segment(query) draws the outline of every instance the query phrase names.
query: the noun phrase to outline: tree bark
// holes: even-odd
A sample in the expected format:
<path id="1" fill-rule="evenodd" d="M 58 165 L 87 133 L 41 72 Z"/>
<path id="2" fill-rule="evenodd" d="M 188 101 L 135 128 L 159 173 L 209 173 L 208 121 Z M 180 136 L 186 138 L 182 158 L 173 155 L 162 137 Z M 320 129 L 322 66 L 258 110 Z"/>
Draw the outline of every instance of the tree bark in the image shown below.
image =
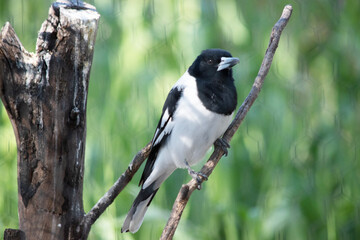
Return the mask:
<path id="1" fill-rule="evenodd" d="M 6 23 L 0 34 L 0 96 L 10 119 L 15 133 L 17 147 L 18 179 L 18 208 L 20 229 L 25 235 L 27 240 L 36 239 L 77 239 L 86 238 L 79 227 L 84 215 L 82 195 L 83 190 L 84 160 L 86 129 L 86 109 L 88 86 L 98 22 L 100 16 L 94 7 L 83 3 L 75 4 L 64 1 L 56 2 L 50 7 L 48 19 L 43 23 L 38 36 L 35 53 L 29 53 L 23 47 L 10 24 Z"/>

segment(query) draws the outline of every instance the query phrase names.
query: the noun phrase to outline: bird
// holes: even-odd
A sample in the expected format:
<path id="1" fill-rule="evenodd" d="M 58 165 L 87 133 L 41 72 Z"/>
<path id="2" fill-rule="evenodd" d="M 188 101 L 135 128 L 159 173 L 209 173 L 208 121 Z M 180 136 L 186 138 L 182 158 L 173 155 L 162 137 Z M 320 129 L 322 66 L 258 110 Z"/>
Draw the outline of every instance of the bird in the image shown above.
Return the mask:
<path id="1" fill-rule="evenodd" d="M 237 105 L 237 94 L 232 73 L 232 67 L 239 63 L 239 59 L 231 55 L 228 51 L 220 49 L 207 49 L 202 51 L 192 64 L 171 89 L 165 101 L 160 119 L 151 143 L 151 149 L 139 183 L 141 188 L 130 209 L 123 224 L 121 231 L 134 233 L 138 231 L 143 221 L 146 211 L 162 183 L 178 168 L 187 169 L 191 177 L 199 182 L 201 177 L 207 180 L 206 175 L 195 171 L 190 167 L 201 161 L 212 145 L 218 145 L 223 148 L 226 154 L 230 145 L 221 138 L 232 120 L 234 111 Z"/>

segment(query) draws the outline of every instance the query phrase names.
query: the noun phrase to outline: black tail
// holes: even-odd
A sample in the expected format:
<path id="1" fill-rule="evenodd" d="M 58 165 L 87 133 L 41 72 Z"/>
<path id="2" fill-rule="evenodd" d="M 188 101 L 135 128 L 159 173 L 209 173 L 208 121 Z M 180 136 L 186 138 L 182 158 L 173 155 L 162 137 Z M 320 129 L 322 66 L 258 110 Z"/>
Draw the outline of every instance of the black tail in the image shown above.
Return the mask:
<path id="1" fill-rule="evenodd" d="M 141 189 L 138 195 L 134 201 L 132 206 L 128 213 L 123 225 L 121 232 L 129 232 L 129 231 L 133 233 L 137 232 L 141 225 L 143 221 L 145 213 L 153 198 L 157 192 L 159 188 L 155 189 L 153 189 L 153 184 L 152 184 L 145 189 Z"/>

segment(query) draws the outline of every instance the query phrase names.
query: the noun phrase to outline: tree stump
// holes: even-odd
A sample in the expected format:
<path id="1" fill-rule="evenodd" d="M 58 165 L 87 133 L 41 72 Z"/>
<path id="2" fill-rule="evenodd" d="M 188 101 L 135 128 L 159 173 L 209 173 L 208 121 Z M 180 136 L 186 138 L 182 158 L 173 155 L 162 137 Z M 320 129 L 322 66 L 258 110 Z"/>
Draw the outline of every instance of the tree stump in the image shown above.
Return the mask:
<path id="1" fill-rule="evenodd" d="M 53 3 L 49 10 L 48 18 L 43 23 L 38 36 L 35 53 L 29 53 L 23 47 L 10 23 L 6 23 L 0 34 L 0 96 L 10 119 L 15 133 L 17 148 L 18 180 L 18 206 L 20 231 L 25 234 L 26 239 L 85 239 L 80 224 L 84 215 L 82 194 L 83 190 L 84 160 L 86 129 L 86 108 L 89 77 L 92 61 L 98 21 L 100 16 L 93 6 L 83 3 L 72 3 L 65 1 Z M 9 239 L 17 239 L 8 230 Z M 19 232 L 19 239 L 24 236 Z"/>

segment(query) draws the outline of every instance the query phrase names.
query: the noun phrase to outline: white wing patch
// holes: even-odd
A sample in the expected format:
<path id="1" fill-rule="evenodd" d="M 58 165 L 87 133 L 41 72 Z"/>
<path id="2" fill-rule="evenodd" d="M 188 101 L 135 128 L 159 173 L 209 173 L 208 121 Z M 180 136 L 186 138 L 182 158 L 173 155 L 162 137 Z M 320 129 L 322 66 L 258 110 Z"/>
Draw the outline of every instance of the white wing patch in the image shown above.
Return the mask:
<path id="1" fill-rule="evenodd" d="M 153 142 L 153 146 L 154 146 L 160 143 L 164 136 L 170 134 L 171 132 L 174 127 L 173 114 L 175 114 L 176 113 L 172 113 L 172 115 L 170 115 L 169 108 L 166 108 L 162 116 L 158 127 L 154 135 Z M 182 91 L 186 86 L 189 82 L 194 81 L 193 77 L 192 77 L 186 72 L 175 84 L 172 89 L 172 90 L 176 88 L 178 91 Z"/>
<path id="2" fill-rule="evenodd" d="M 164 128 L 165 125 L 168 121 L 170 117 L 170 116 L 169 112 L 168 107 L 165 111 L 161 120 L 161 123 L 160 128 Z"/>
<path id="3" fill-rule="evenodd" d="M 166 109 L 161 119 L 160 128 L 157 128 L 153 139 L 153 146 L 159 144 L 165 135 L 170 134 L 174 126 L 173 119 L 169 114 L 169 113 L 168 109 Z"/>
<path id="4" fill-rule="evenodd" d="M 175 83 L 173 89 L 176 88 L 182 92 L 181 98 L 178 100 L 175 111 L 171 114 L 171 108 L 165 108 L 157 129 L 153 139 L 153 146 L 161 144 L 164 137 L 168 135 L 166 142 L 163 147 L 159 150 L 153 166 L 150 173 L 143 184 L 143 188 L 149 187 L 155 180 L 159 186 L 176 168 L 186 168 L 184 159 L 191 165 L 198 163 L 204 156 L 208 150 L 213 144 L 224 132 L 230 123 L 233 115 L 223 115 L 212 112 L 205 108 L 198 96 L 196 79 L 187 72 Z"/>

